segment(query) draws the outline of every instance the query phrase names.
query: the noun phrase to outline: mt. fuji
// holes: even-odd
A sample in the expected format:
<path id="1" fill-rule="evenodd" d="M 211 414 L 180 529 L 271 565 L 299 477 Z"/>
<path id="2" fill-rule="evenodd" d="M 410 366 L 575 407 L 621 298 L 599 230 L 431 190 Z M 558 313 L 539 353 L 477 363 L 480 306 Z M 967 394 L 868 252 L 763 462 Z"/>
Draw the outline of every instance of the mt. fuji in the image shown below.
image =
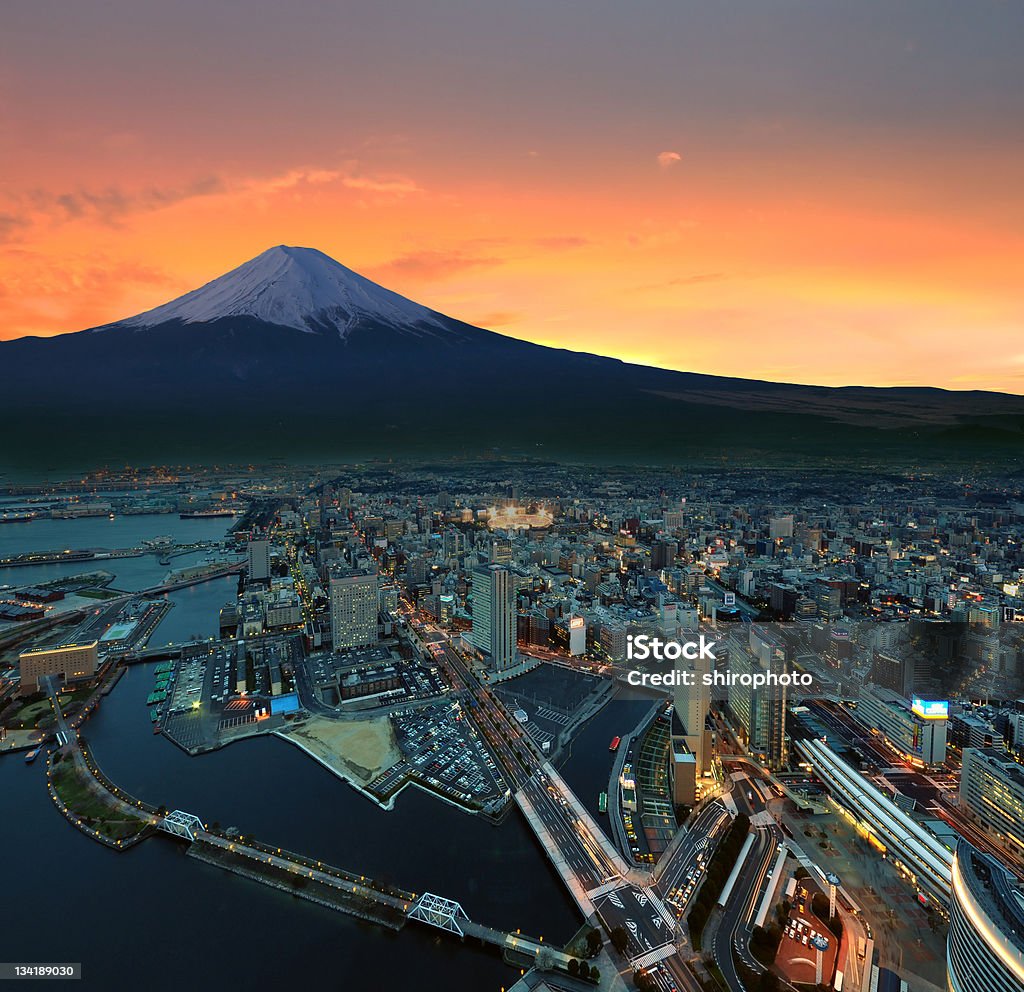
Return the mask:
<path id="1" fill-rule="evenodd" d="M 0 414 L 7 429 L 0 444 L 0 467 L 75 468 L 127 462 L 322 460 L 505 453 L 530 457 L 623 462 L 807 459 L 971 459 L 1024 442 L 1024 397 L 926 388 L 818 387 L 664 370 L 532 344 L 463 323 L 385 289 L 314 249 L 277 246 L 184 296 L 136 316 L 84 332 L 0 342 Z"/>
<path id="2" fill-rule="evenodd" d="M 311 333 L 337 332 L 342 339 L 360 321 L 379 321 L 402 327 L 412 333 L 448 333 L 448 329 L 438 314 L 368 280 L 313 248 L 276 246 L 209 283 L 170 302 L 122 322 L 121 326 L 145 328 L 176 320 L 186 324 L 211 322 L 226 317 L 251 317 L 264 322 Z"/>

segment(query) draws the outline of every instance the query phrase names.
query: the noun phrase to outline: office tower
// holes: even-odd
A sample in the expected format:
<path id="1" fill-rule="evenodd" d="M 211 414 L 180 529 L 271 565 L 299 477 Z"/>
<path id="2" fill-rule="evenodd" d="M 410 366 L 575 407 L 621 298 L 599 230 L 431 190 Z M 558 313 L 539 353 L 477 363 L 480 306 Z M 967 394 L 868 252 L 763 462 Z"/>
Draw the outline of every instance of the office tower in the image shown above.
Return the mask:
<path id="1" fill-rule="evenodd" d="M 678 550 L 678 545 L 675 541 L 663 540 L 659 540 L 652 546 L 651 555 L 651 568 L 655 571 L 659 571 L 670 566 L 676 557 Z"/>
<path id="2" fill-rule="evenodd" d="M 552 639 L 556 646 L 572 656 L 579 656 L 586 653 L 586 646 L 587 634 L 585 617 L 577 616 L 564 617 L 556 621 L 552 635 Z"/>
<path id="3" fill-rule="evenodd" d="M 769 537 L 773 540 L 792 538 L 794 525 L 794 518 L 792 514 L 770 518 L 769 523 Z"/>
<path id="4" fill-rule="evenodd" d="M 787 758 L 786 723 L 787 691 L 786 687 L 733 684 L 727 688 L 728 707 L 735 727 L 749 753 L 772 769 L 783 767 Z M 739 675 L 769 674 L 784 675 L 787 671 L 784 648 L 752 625 L 749 635 L 749 646 L 730 652 L 733 673 Z"/>
<path id="5" fill-rule="evenodd" d="M 455 557 L 464 553 L 466 549 L 465 537 L 463 533 L 454 528 L 450 528 L 444 532 L 443 539 L 443 552 L 445 559 Z"/>
<path id="6" fill-rule="evenodd" d="M 841 596 L 841 589 L 836 585 L 823 581 L 815 582 L 813 594 L 819 617 L 829 623 L 840 619 L 842 615 Z"/>
<path id="7" fill-rule="evenodd" d="M 952 870 L 952 894 L 947 951 L 947 982 L 949 992 L 1024 992 L 1024 891 L 1019 881 L 990 856 L 979 851 L 962 838 L 958 844 Z"/>
<path id="8" fill-rule="evenodd" d="M 496 671 L 502 671 L 512 667 L 516 662 L 516 613 L 511 572 L 504 566 L 496 564 L 477 567 L 472 574 L 472 601 L 473 609 L 471 641 L 476 648 L 482 652 Z"/>
<path id="9" fill-rule="evenodd" d="M 502 537 L 491 537 L 489 540 L 489 561 L 493 564 L 507 564 L 511 563 L 513 558 L 512 543 L 511 539 Z"/>
<path id="10" fill-rule="evenodd" d="M 692 685 L 676 684 L 674 691 L 674 704 L 675 714 L 682 726 L 682 737 L 685 742 L 688 753 L 692 755 L 695 762 L 695 773 L 698 779 L 711 772 L 712 755 L 711 750 L 711 732 L 705 729 L 706 720 L 711 704 L 711 686 L 704 683 L 704 677 L 710 674 L 713 668 L 712 660 L 706 658 L 693 661 L 680 658 L 676 663 L 676 669 L 691 676 Z"/>
<path id="11" fill-rule="evenodd" d="M 330 606 L 333 650 L 370 646 L 378 641 L 378 582 L 376 572 L 368 569 L 349 569 L 332 573 L 330 581 Z"/>
<path id="12" fill-rule="evenodd" d="M 1024 858 L 1024 767 L 1013 760 L 1007 752 L 994 748 L 968 748 L 963 749 L 960 790 L 961 806 L 974 817 L 978 824 L 995 837 L 1018 858 Z"/>
<path id="13" fill-rule="evenodd" d="M 247 547 L 248 553 L 248 564 L 247 573 L 249 581 L 267 581 L 270 577 L 270 565 L 269 540 L 250 540 Z"/>
<path id="14" fill-rule="evenodd" d="M 871 683 L 894 692 L 906 698 L 913 690 L 915 666 L 913 656 L 905 651 L 899 656 L 875 650 L 872 656 L 872 664 L 869 678 Z"/>

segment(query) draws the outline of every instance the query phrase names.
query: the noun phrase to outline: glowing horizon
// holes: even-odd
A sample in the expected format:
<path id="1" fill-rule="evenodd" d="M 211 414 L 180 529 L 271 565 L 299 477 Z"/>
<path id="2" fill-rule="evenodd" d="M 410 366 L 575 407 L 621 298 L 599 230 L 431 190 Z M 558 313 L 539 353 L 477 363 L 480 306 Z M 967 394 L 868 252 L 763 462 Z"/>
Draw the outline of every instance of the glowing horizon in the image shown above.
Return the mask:
<path id="1" fill-rule="evenodd" d="M 44 4 L 19 9 L 11 18 L 11 51 L 0 79 L 6 97 L 0 192 L 0 338 L 67 333 L 127 318 L 196 288 L 276 244 L 311 246 L 400 294 L 460 320 L 529 341 L 648 365 L 729 376 L 829 385 L 923 385 L 1024 393 L 1020 174 L 1024 174 L 1024 73 L 1011 40 L 1024 30 L 1024 13 L 993 2 L 929 16 L 925 0 L 874 19 L 853 4 L 797 4 L 786 12 L 736 14 L 697 5 L 650 3 L 640 18 L 613 5 L 592 7 L 583 21 L 530 0 L 513 10 L 454 0 L 446 19 L 396 0 L 402 11 L 333 12 L 302 2 L 290 16 L 261 1 L 214 17 L 195 0 L 140 16 L 119 0 L 99 17 L 87 2 L 56 16 Z M 182 64 L 160 51 L 187 53 Z"/>

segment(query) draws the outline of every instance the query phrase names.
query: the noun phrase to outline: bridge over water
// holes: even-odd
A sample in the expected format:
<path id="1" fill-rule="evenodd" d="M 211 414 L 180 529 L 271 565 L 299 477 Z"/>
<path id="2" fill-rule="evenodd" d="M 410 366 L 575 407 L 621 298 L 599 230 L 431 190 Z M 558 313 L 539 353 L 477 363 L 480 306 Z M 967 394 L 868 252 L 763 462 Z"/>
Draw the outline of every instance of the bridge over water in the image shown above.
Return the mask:
<path id="1" fill-rule="evenodd" d="M 336 896 L 326 904 L 397 928 L 409 920 L 421 923 L 461 939 L 472 938 L 494 946 L 530 965 L 543 950 L 552 966 L 566 968 L 571 957 L 538 939 L 494 928 L 471 919 L 459 902 L 431 893 L 416 893 L 380 883 L 362 875 L 261 843 L 226 837 L 208 831 L 198 815 L 175 809 L 157 823 L 159 830 L 190 843 L 190 855 L 232 871 L 244 864 L 243 875 L 268 884 L 284 887 L 278 880 L 283 871 L 294 882 L 315 883 L 317 890 L 310 894 L 297 887 L 292 890 L 299 896 L 308 895 L 318 902 L 326 901 L 316 896 L 326 890 Z M 357 910 L 382 910 L 379 917 L 370 912 Z"/>

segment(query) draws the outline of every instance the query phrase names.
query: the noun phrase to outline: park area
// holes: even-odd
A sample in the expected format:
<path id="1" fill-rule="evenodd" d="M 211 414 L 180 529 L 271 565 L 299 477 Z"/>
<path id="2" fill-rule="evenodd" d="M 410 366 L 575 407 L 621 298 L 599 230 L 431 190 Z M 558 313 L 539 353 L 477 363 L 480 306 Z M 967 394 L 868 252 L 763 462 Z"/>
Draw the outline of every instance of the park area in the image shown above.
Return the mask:
<path id="1" fill-rule="evenodd" d="M 141 833 L 149 824 L 148 819 L 136 813 L 131 807 L 110 795 L 82 765 L 68 752 L 58 752 L 54 757 L 50 774 L 53 790 L 66 812 L 83 826 L 112 841 L 125 841 Z"/>

